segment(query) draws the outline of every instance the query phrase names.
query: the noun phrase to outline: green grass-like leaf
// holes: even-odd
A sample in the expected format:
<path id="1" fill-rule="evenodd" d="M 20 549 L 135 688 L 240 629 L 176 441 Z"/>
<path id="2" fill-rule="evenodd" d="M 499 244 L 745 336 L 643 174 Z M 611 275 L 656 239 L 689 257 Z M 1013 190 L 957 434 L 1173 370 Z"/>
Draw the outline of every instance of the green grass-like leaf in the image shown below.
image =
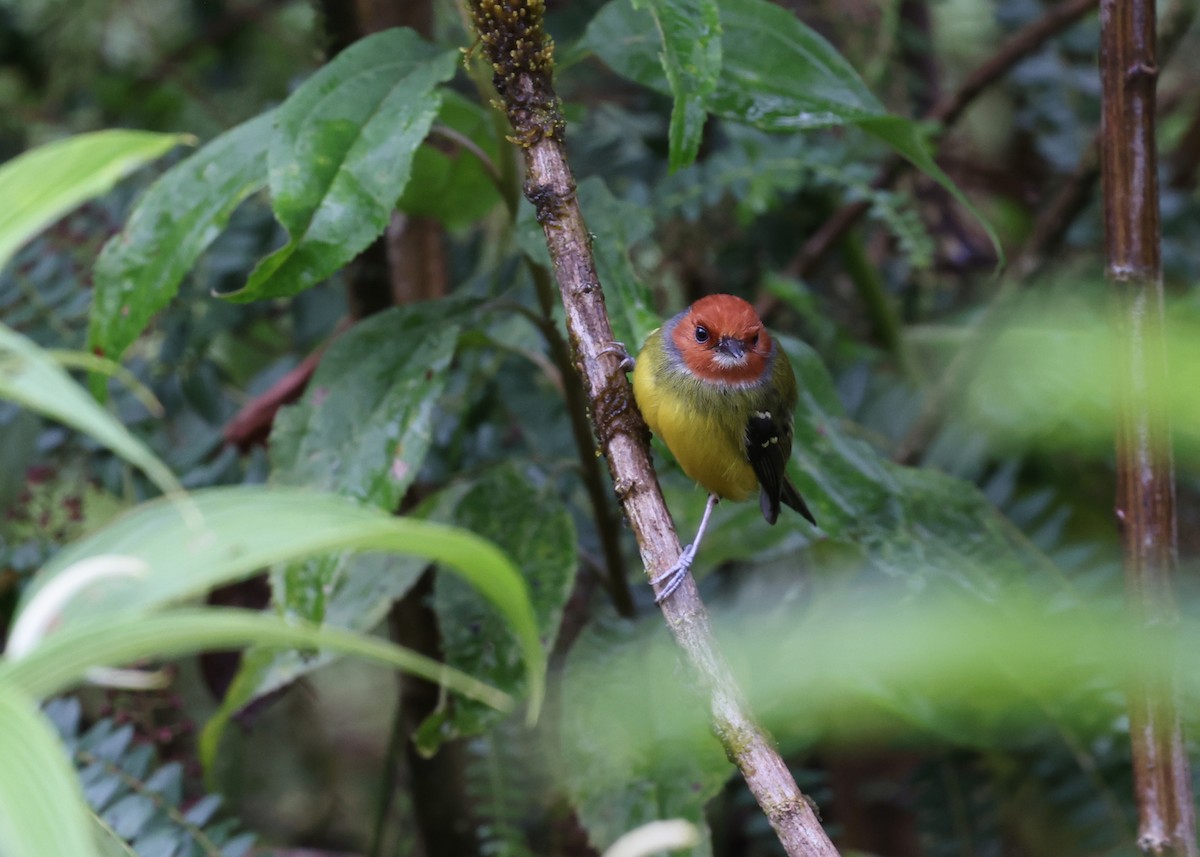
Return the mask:
<path id="1" fill-rule="evenodd" d="M 25 153 L 0 166 L 0 199 L 5 200 L 0 212 L 0 269 L 4 268 L 17 250 L 45 228 L 87 200 L 105 193 L 126 175 L 189 139 L 186 135 L 152 133 L 143 131 L 113 130 L 85 134 L 50 143 Z"/>
<path id="2" fill-rule="evenodd" d="M 4 774 L 0 778 L 0 853 L 8 857 L 46 857 L 50 855 L 71 855 L 75 857 L 95 857 L 97 852 L 90 822 L 77 776 L 68 763 L 58 739 L 37 706 L 32 696 L 15 684 L 0 678 L 0 755 L 4 760 Z"/>
<path id="3" fill-rule="evenodd" d="M 209 490 L 192 495 L 199 524 L 184 519 L 176 506 L 160 500 L 136 508 L 107 527 L 59 552 L 33 579 L 21 602 L 24 608 L 55 577 L 83 559 L 105 555 L 137 558 L 150 569 L 139 579 L 109 579 L 96 582 L 83 597 L 63 605 L 59 633 L 79 623 L 143 616 L 186 598 L 197 596 L 216 586 L 247 577 L 265 566 L 316 553 L 350 550 L 399 552 L 438 561 L 468 581 L 499 610 L 520 642 L 529 684 L 531 717 L 539 709 L 543 692 L 545 657 L 538 638 L 537 624 L 525 583 L 511 561 L 491 543 L 467 531 L 416 520 L 395 517 L 378 510 L 361 507 L 341 497 L 291 489 L 240 487 Z"/>
<path id="4" fill-rule="evenodd" d="M 24 658 L 0 664 L 0 679 L 35 697 L 44 698 L 73 688 L 93 667 L 122 665 L 142 659 L 163 659 L 199 651 L 234 648 L 252 645 L 300 647 L 335 651 L 368 659 L 424 677 L 486 704 L 506 711 L 512 709 L 512 699 L 506 694 L 444 664 L 379 639 L 340 629 L 288 622 L 275 615 L 240 610 L 211 608 L 170 610 L 157 615 L 88 620 L 49 636 Z"/>
<path id="5" fill-rule="evenodd" d="M 104 409 L 64 371 L 51 353 L 42 349 L 30 340 L 5 326 L 0 324 L 0 396 L 87 434 L 142 470 L 163 492 L 179 495 L 183 489 L 173 474 L 145 445 Z"/>

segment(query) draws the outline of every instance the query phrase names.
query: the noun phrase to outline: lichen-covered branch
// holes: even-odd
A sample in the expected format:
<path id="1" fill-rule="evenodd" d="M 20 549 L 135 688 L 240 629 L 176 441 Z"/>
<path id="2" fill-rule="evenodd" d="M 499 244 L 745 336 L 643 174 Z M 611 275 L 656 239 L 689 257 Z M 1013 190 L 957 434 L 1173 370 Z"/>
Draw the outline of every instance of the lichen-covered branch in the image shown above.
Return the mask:
<path id="1" fill-rule="evenodd" d="M 616 355 L 605 352 L 614 339 L 590 248 L 590 239 L 576 198 L 574 178 L 565 157 L 563 142 L 564 125 L 552 83 L 552 46 L 543 29 L 543 0 L 472 0 L 471 11 L 480 41 L 494 72 L 494 83 L 514 131 L 514 140 L 523 147 L 526 169 L 525 195 L 534 205 L 546 237 L 565 310 L 572 352 L 590 402 L 595 430 L 649 576 L 673 565 L 681 548 L 652 467 L 645 428 Z M 690 578 L 661 606 L 668 625 L 709 691 L 714 729 L 774 827 L 788 854 L 830 856 L 838 854 L 772 743 L 748 712 L 734 678 L 716 646 L 706 611 Z"/>

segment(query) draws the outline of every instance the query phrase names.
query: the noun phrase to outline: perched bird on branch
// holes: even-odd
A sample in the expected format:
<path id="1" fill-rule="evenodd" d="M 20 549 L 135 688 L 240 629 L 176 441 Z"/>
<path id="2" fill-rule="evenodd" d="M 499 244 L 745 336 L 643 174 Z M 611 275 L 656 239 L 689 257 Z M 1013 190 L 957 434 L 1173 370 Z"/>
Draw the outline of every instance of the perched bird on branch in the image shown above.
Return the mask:
<path id="1" fill-rule="evenodd" d="M 764 519 L 774 525 L 782 503 L 794 509 L 815 525 L 815 518 L 785 472 L 792 446 L 797 387 L 788 357 L 771 337 L 750 304 L 737 296 L 721 294 L 704 297 L 651 333 L 634 363 L 633 384 L 635 399 L 650 429 L 666 443 L 685 473 L 710 493 L 695 540 L 682 552 L 677 563 L 650 582 L 665 583 L 656 600 L 667 599 L 687 576 L 716 503 L 721 499 L 746 500 L 757 490 Z"/>

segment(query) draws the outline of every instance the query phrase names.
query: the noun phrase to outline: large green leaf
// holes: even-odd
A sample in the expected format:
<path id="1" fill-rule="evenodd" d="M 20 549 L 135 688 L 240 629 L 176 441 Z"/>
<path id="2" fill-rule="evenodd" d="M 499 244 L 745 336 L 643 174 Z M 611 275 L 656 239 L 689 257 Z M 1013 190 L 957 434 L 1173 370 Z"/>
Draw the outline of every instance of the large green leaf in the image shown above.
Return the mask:
<path id="1" fill-rule="evenodd" d="M 89 329 L 89 345 L 99 353 L 116 360 L 136 338 L 153 315 L 174 298 L 183 279 L 227 223 L 234 209 L 246 198 L 264 187 L 267 179 L 267 151 L 274 115 L 269 111 L 226 132 L 159 178 L 140 199 L 123 231 L 106 244 L 96 264 L 93 306 Z"/>
<path id="2" fill-rule="evenodd" d="M 10 683 L 0 681 L 0 756 L 5 760 L 0 773 L 0 853 L 7 857 L 46 857 L 50 855 L 71 855 L 75 857 L 97 857 L 98 853 L 91 831 L 91 824 L 79 782 L 51 726 L 38 710 L 33 698 Z"/>
<path id="3" fill-rule="evenodd" d="M 416 476 L 432 441 L 434 405 L 445 387 L 447 371 L 457 346 L 460 326 L 474 305 L 458 301 L 437 301 L 392 308 L 361 321 L 330 345 L 300 402 L 279 412 L 271 437 L 272 480 L 277 483 L 332 490 L 393 511 Z"/>
<path id="4" fill-rule="evenodd" d="M 189 139 L 186 135 L 162 134 L 142 131 L 112 130 L 81 135 L 54 142 L 30 151 L 0 166 L 0 199 L 5 200 L 0 212 L 0 270 L 4 267 L 19 248 L 46 227 L 85 201 L 107 191 L 127 174 Z"/>
<path id="5" fill-rule="evenodd" d="M 166 493 L 177 493 L 183 489 L 167 467 L 138 439 L 102 407 L 58 365 L 51 355 L 20 334 L 0 324 L 0 398 L 8 399 L 87 434 L 139 468 Z"/>
<path id="6" fill-rule="evenodd" d="M 797 19 L 792 12 L 766 0 L 722 0 L 719 7 L 722 36 L 721 76 L 707 103 L 708 110 L 724 118 L 775 132 L 793 132 L 803 129 L 853 124 L 879 139 L 939 183 L 978 217 L 999 251 L 999 242 L 991 228 L 933 159 L 926 135 L 919 123 L 889 114 L 862 81 L 851 65 L 821 36 Z M 651 14 L 634 10 L 627 0 L 613 0 L 599 12 L 589 27 L 583 43 L 619 73 L 663 93 L 673 91 L 656 60 L 658 45 Z"/>
<path id="7" fill-rule="evenodd" d="M 441 50 L 426 43 L 410 29 L 395 29 L 372 35 L 352 45 L 298 88 L 276 111 L 276 127 L 269 151 L 269 177 L 274 211 L 290 237 L 287 245 L 261 261 L 243 288 L 226 296 L 240 302 L 297 294 L 323 280 L 366 248 L 383 230 L 408 181 L 414 154 L 441 108 L 441 95 L 436 87 L 454 74 L 459 52 Z"/>
<path id="8" fill-rule="evenodd" d="M 439 509 L 438 514 L 500 546 L 520 568 L 530 592 L 543 648 L 548 654 L 557 636 L 563 608 L 569 595 L 577 562 L 575 529 L 569 511 L 553 490 L 533 487 L 527 467 L 511 464 L 498 467 L 454 499 L 453 510 Z M 434 601 L 446 662 L 520 698 L 527 687 L 519 644 L 504 619 L 457 578 L 440 574 L 436 582 Z M 459 736 L 475 736 L 496 723 L 497 712 L 470 700 L 457 700 L 448 708 L 434 713 L 422 730 L 422 750 L 432 751 L 440 741 Z"/>
<path id="9" fill-rule="evenodd" d="M 193 496 L 200 523 L 186 521 L 174 505 L 161 501 L 144 504 L 98 532 L 64 549 L 36 575 L 22 598 L 23 610 L 59 575 L 79 574 L 77 563 L 96 557 L 114 557 L 128 565 L 144 564 L 136 577 L 108 577 L 90 582 L 85 598 L 73 597 L 56 606 L 54 619 L 59 629 L 100 617 L 112 622 L 119 616 L 141 616 L 172 602 L 202 594 L 213 587 L 249 576 L 267 565 L 317 553 L 347 550 L 399 552 L 439 562 L 469 580 L 504 615 L 520 642 L 530 683 L 531 712 L 540 706 L 545 659 L 538 637 L 538 625 L 523 578 L 507 557 L 492 544 L 467 531 L 416 520 L 395 517 L 336 496 L 292 489 L 245 487 L 206 490 Z"/>
<path id="10" fill-rule="evenodd" d="M 365 319 L 334 342 L 324 356 L 301 402 L 278 413 L 271 437 L 272 480 L 277 483 L 332 490 L 386 510 L 395 510 L 418 473 L 431 444 L 435 403 L 445 388 L 447 372 L 458 342 L 459 323 L 474 304 L 454 301 L 440 301 L 394 308 Z M 338 586 L 343 561 L 334 556 L 289 565 L 273 578 L 276 603 L 293 614 L 316 621 L 324 620 L 328 594 Z"/>
<path id="11" fill-rule="evenodd" d="M 717 0 L 634 0 L 634 7 L 649 10 L 657 27 L 661 42 L 661 61 L 674 101 L 669 134 L 669 163 L 672 171 L 692 163 L 697 155 L 707 114 L 707 100 L 714 93 L 721 68 L 722 53 L 720 17 Z"/>
<path id="12" fill-rule="evenodd" d="M 270 442 L 275 482 L 324 488 L 349 495 L 386 510 L 395 510 L 423 463 L 432 438 L 435 402 L 443 394 L 461 323 L 476 305 L 468 302 L 442 301 L 396 308 L 366 319 L 338 339 L 325 355 L 301 402 L 278 413 Z M 421 558 L 376 554 L 321 556 L 286 564 L 272 574 L 274 602 L 292 616 L 367 632 L 382 621 L 391 605 L 415 583 L 429 562 Z M 252 699 L 275 690 L 328 663 L 334 655 L 311 656 L 294 652 L 255 652 L 244 659 L 237 678 L 223 702 L 219 717 L 223 720 Z"/>

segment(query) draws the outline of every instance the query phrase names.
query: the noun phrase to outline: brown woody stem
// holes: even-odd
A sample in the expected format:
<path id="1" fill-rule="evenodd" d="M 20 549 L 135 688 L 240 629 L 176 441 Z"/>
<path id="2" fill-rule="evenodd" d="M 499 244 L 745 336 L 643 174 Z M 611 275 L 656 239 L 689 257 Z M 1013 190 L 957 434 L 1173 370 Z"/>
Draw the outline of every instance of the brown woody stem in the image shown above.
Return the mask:
<path id="1" fill-rule="evenodd" d="M 680 545 L 653 470 L 645 428 L 616 355 L 602 353 L 614 340 L 585 225 L 575 193 L 575 183 L 564 153 L 562 120 L 552 82 L 552 47 L 543 30 L 544 0 L 471 0 L 471 12 L 482 45 L 493 66 L 494 83 L 524 155 L 527 175 L 525 194 L 534 205 L 545 234 L 566 313 L 571 349 L 590 404 L 595 428 L 617 492 L 634 533 L 648 575 L 655 576 L 671 566 L 680 554 Z M 731 759 L 738 765 L 789 855 L 834 856 L 837 852 L 768 736 L 750 716 L 737 684 L 715 643 L 708 615 L 690 578 L 661 606 L 669 627 L 710 693 L 714 728 Z"/>
<path id="2" fill-rule="evenodd" d="M 1117 517 L 1124 542 L 1127 596 L 1134 611 L 1147 625 L 1170 624 L 1176 617 L 1171 578 L 1176 561 L 1175 493 L 1169 423 L 1163 404 L 1167 381 L 1155 131 L 1157 64 L 1154 0 L 1102 0 L 1100 61 L 1103 105 L 1101 147 L 1106 245 L 1106 273 L 1115 294 L 1118 333 L 1117 406 Z M 1182 732 L 1177 695 L 1170 682 L 1136 681 L 1129 691 L 1130 729 L 1139 820 L 1138 845 L 1143 853 L 1153 855 L 1197 855 L 1190 768 Z"/>

